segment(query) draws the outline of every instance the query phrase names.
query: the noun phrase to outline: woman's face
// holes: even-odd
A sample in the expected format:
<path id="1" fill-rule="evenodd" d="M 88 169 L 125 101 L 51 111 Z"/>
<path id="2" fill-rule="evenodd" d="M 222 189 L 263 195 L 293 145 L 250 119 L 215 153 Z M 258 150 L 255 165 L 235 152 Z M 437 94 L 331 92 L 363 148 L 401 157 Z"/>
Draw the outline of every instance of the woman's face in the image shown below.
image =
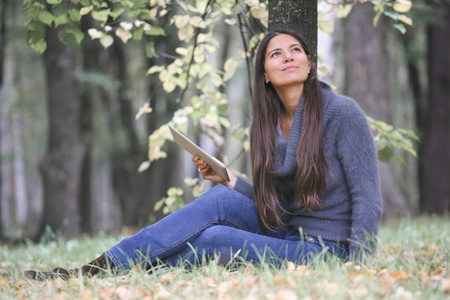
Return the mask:
<path id="1" fill-rule="evenodd" d="M 300 84 L 302 84 L 306 81 L 311 65 L 303 49 L 298 40 L 288 34 L 281 34 L 272 38 L 269 42 L 266 50 L 265 59 L 265 72 L 264 74 L 265 80 L 270 82 L 276 90 L 285 86 Z"/>

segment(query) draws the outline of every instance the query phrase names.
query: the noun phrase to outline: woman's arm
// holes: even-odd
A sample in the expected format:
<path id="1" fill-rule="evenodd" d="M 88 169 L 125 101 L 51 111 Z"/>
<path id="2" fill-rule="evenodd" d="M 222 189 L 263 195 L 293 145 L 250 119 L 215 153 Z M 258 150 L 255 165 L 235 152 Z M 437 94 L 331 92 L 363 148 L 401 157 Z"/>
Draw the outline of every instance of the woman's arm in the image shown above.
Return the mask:
<path id="1" fill-rule="evenodd" d="M 200 172 L 203 179 L 211 181 L 215 183 L 221 184 L 228 187 L 233 189 L 235 185 L 237 180 L 237 176 L 230 170 L 226 168 L 230 181 L 228 182 L 215 173 L 210 167 L 209 164 L 202 160 L 194 156 L 192 159 L 193 162 L 195 162 Z"/>
<path id="2" fill-rule="evenodd" d="M 366 252 L 373 253 L 376 247 L 376 236 L 378 232 L 378 225 L 380 221 L 382 212 L 381 203 L 381 194 L 379 181 L 378 166 L 376 151 L 373 140 L 373 136 L 369 127 L 364 113 L 353 100 L 346 99 L 339 115 L 339 132 L 337 138 L 338 155 L 341 161 L 344 170 L 352 206 L 351 225 L 352 228 L 350 246 L 352 255 L 359 256 Z"/>
<path id="3" fill-rule="evenodd" d="M 193 157 L 191 161 L 195 162 L 198 168 L 201 173 L 203 179 L 212 181 L 212 182 L 221 184 L 235 190 L 250 199 L 254 201 L 255 196 L 254 195 L 254 191 L 253 186 L 234 174 L 231 170 L 227 168 L 227 172 L 231 181 L 228 182 L 224 180 L 213 171 L 207 163 L 202 160 L 198 159 L 197 157 Z"/>

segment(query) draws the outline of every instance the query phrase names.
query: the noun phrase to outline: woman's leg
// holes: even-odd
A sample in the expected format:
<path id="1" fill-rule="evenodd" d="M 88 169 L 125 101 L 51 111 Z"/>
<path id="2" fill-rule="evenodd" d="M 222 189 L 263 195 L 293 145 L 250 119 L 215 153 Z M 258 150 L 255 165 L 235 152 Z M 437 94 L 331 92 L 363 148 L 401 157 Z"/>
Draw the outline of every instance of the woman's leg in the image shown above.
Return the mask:
<path id="1" fill-rule="evenodd" d="M 146 267 L 158 260 L 164 261 L 168 258 L 189 247 L 188 243 L 192 244 L 207 229 L 217 225 L 222 225 L 258 234 L 264 234 L 260 227 L 255 207 L 254 202 L 234 190 L 221 186 L 217 186 L 184 207 L 172 213 L 163 219 L 152 225 L 143 229 L 135 235 L 125 239 L 105 253 L 113 262 L 118 269 L 129 269 L 132 265 L 140 264 Z"/>
<path id="2" fill-rule="evenodd" d="M 190 247 L 186 247 L 181 251 L 166 258 L 165 262 L 167 262 L 172 265 L 182 264 L 186 265 L 195 264 L 202 261 L 202 257 L 206 257 L 206 259 L 217 259 L 221 264 L 226 264 L 237 255 L 247 261 L 251 261 L 255 263 L 268 262 L 278 264 L 286 260 L 291 261 L 297 264 L 305 264 L 315 255 L 324 250 L 319 243 L 313 243 L 306 240 L 301 240 L 298 235 L 294 236 L 292 240 L 268 236 L 254 233 L 227 226 L 218 225 L 205 230 L 191 243 Z M 328 249 L 334 252 L 335 249 Z"/>

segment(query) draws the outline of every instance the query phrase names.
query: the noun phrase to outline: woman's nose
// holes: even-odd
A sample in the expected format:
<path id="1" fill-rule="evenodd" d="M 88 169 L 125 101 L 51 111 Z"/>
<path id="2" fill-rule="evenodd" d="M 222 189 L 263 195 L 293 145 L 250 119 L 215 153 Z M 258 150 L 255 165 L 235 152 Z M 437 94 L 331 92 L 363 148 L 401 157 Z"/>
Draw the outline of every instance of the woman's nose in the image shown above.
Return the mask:
<path id="1" fill-rule="evenodd" d="M 289 62 L 294 60 L 292 55 L 289 53 L 285 55 L 284 60 L 285 63 Z"/>

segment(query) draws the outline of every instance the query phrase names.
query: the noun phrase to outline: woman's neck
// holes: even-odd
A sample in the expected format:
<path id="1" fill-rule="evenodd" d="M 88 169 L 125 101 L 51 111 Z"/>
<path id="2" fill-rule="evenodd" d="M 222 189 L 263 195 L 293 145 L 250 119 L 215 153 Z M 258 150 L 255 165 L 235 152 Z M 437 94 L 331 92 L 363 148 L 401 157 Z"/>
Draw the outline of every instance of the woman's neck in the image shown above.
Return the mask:
<path id="1" fill-rule="evenodd" d="M 294 86 L 277 90 L 277 92 L 283 105 L 283 109 L 279 121 L 282 133 L 284 137 L 288 138 L 296 110 L 302 96 L 303 86 L 298 87 L 300 86 L 296 85 L 298 86 Z"/>
<path id="2" fill-rule="evenodd" d="M 277 89 L 277 92 L 280 99 L 282 103 L 284 108 L 284 112 L 283 113 L 282 118 L 286 118 L 288 120 L 292 121 L 293 118 L 296 110 L 301 98 L 303 90 L 303 85 L 297 85 L 289 87 L 284 87 L 281 89 Z"/>

